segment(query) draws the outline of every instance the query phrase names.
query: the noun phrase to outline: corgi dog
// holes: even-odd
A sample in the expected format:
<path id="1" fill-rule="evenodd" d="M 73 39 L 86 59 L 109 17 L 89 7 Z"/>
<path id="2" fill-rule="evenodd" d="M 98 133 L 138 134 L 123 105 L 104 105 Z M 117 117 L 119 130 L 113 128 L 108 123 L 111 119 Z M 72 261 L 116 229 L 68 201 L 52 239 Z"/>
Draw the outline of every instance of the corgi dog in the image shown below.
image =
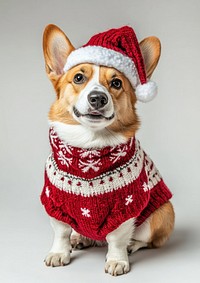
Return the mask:
<path id="1" fill-rule="evenodd" d="M 54 25 L 48 25 L 44 31 L 43 44 L 46 72 L 55 89 L 56 99 L 49 111 L 49 116 L 51 153 L 47 160 L 45 170 L 45 183 L 41 196 L 41 201 L 50 217 L 50 221 L 54 231 L 54 238 L 53 245 L 45 260 L 46 265 L 54 267 L 69 264 L 72 247 L 81 248 L 107 243 L 108 249 L 105 266 L 105 272 L 115 276 L 127 273 L 130 268 L 128 254 L 134 252 L 143 247 L 152 248 L 158 248 L 165 244 L 173 230 L 174 224 L 174 211 L 170 199 L 172 195 L 152 161 L 143 150 L 135 136 L 140 124 L 136 109 L 137 100 L 141 100 L 141 95 L 138 91 L 138 83 L 140 88 L 147 85 L 158 62 L 161 48 L 159 39 L 155 37 L 149 37 L 138 43 L 133 31 L 129 26 L 99 34 L 86 45 L 78 49 L 74 48 L 70 41 L 61 29 Z M 141 92 L 147 96 L 148 90 Z"/>

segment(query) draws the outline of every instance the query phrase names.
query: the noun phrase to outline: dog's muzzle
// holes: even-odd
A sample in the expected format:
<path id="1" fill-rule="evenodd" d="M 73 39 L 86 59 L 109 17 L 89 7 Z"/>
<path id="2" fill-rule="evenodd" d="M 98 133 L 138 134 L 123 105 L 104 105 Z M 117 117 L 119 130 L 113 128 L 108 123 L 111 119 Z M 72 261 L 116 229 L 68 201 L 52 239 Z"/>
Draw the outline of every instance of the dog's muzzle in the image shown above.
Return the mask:
<path id="1" fill-rule="evenodd" d="M 90 127 L 94 128 L 94 124 L 96 126 L 95 127 L 101 129 L 106 127 L 110 124 L 111 124 L 115 116 L 115 113 L 113 105 L 112 98 L 106 88 L 100 85 L 95 85 L 91 87 L 90 88 L 89 92 L 87 88 L 81 93 L 76 105 L 73 106 L 73 114 L 75 119 L 79 122 Z"/>

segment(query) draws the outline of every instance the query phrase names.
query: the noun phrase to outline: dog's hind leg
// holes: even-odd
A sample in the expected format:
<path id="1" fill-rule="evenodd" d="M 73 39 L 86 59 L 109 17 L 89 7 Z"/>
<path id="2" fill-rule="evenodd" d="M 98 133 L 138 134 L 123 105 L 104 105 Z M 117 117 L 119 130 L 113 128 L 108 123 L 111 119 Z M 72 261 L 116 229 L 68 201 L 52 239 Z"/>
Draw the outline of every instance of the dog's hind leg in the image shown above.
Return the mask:
<path id="1" fill-rule="evenodd" d="M 85 237 L 82 235 L 78 233 L 74 230 L 73 229 L 70 239 L 72 248 L 75 249 L 82 249 L 94 246 L 102 246 L 106 245 L 106 242 L 100 241 L 96 241 L 89 238 Z"/>
<path id="2" fill-rule="evenodd" d="M 129 248 L 127 248 L 128 252 L 129 255 L 133 253 L 142 248 L 144 248 L 148 247 L 148 243 L 140 241 L 135 240 L 131 240 L 131 244 L 127 247 Z"/>
<path id="3" fill-rule="evenodd" d="M 132 238 L 131 241 L 130 245 L 128 246 L 128 250 L 129 254 L 134 252 L 141 248 L 147 247 L 148 248 L 158 248 L 164 245 L 165 243 L 169 238 L 173 230 L 174 224 L 174 212 L 172 204 L 169 202 L 167 202 L 151 214 L 150 216 L 143 224 L 136 228 Z"/>
<path id="4" fill-rule="evenodd" d="M 148 247 L 148 244 L 151 240 L 151 229 L 149 219 L 147 219 L 143 224 L 136 228 L 135 229 L 135 230 L 129 245 L 127 249 L 129 254 L 133 253 L 142 248 L 144 248 Z"/>

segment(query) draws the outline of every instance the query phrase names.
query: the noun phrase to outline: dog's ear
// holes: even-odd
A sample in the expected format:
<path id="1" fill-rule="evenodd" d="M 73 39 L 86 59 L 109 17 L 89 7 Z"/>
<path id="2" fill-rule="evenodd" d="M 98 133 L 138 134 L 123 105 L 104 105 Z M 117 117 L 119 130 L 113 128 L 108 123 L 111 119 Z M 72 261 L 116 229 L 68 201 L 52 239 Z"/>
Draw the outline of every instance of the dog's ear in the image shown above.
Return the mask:
<path id="1" fill-rule="evenodd" d="M 160 57 L 161 49 L 161 45 L 160 40 L 156 37 L 153 36 L 151 37 L 146 38 L 140 42 L 140 47 L 143 57 L 145 65 L 146 70 L 147 78 L 150 78 L 153 72 L 156 67 Z"/>
<path id="2" fill-rule="evenodd" d="M 50 79 L 54 82 L 56 81 L 59 76 L 63 74 L 63 68 L 66 62 L 68 56 L 74 49 L 73 45 L 71 43 L 67 37 L 62 30 L 57 27 L 57 26 L 50 24 L 45 28 L 43 36 L 43 50 L 44 54 L 46 71 Z"/>

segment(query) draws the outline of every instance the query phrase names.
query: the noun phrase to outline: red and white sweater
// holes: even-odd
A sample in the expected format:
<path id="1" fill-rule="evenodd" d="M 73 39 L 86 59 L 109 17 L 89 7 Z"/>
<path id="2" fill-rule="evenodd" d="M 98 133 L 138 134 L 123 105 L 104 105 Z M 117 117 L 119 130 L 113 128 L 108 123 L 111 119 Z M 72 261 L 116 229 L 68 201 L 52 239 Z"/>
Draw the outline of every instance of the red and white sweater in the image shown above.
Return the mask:
<path id="1" fill-rule="evenodd" d="M 79 233 L 95 240 L 105 240 L 107 234 L 119 227 L 123 222 L 131 218 L 137 218 L 136 225 L 141 225 L 150 214 L 166 202 L 173 196 L 163 181 L 153 162 L 141 148 L 139 142 L 134 137 L 126 143 L 113 147 L 108 146 L 101 149 L 84 149 L 71 146 L 61 141 L 55 131 L 52 127 L 50 130 L 50 142 L 52 151 L 46 162 L 45 177 L 45 182 L 41 196 L 41 200 L 47 212 L 50 216 L 67 223 Z"/>

